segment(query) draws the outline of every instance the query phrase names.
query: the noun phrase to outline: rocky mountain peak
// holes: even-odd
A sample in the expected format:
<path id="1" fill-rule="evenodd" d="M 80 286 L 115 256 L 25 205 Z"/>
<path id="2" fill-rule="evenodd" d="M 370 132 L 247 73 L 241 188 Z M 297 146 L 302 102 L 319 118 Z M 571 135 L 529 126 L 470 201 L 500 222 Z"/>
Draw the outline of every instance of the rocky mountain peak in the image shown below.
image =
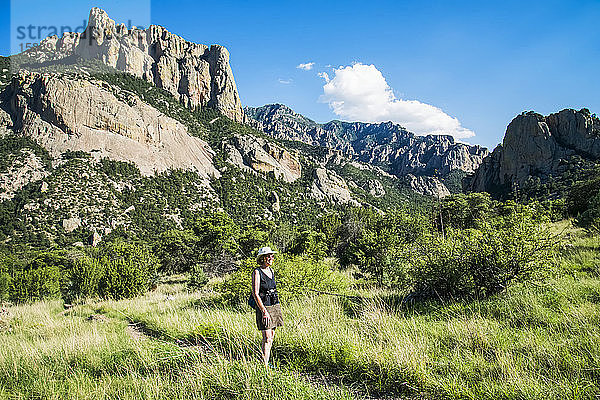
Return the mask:
<path id="1" fill-rule="evenodd" d="M 90 11 L 87 29 L 89 33 L 96 34 L 100 35 L 105 33 L 112 32 L 110 33 L 116 32 L 116 26 L 115 21 L 112 20 L 105 11 L 97 7 L 93 7 Z"/>
<path id="2" fill-rule="evenodd" d="M 473 176 L 465 182 L 466 189 L 473 191 L 501 192 L 509 190 L 513 184 L 522 184 L 531 177 L 537 177 L 544 180 L 553 175 L 561 174 L 566 165 L 565 160 L 573 156 L 577 156 L 593 161 L 600 159 L 600 120 L 586 109 L 579 110 L 566 109 L 546 116 L 531 111 L 522 113 L 514 118 L 508 126 L 502 143 L 485 160 Z"/>
<path id="3" fill-rule="evenodd" d="M 82 33 L 66 33 L 61 37 L 51 36 L 43 40 L 40 45 L 23 53 L 16 59 L 22 67 L 63 60 L 73 56 L 97 60 L 108 66 L 144 79 L 169 92 L 189 108 L 193 109 L 206 106 L 214 108 L 236 121 L 244 121 L 244 114 L 232 71 L 229 62 L 229 52 L 223 46 L 215 45 L 209 47 L 203 44 L 192 43 L 170 32 L 163 27 L 153 25 L 144 30 L 135 28 L 127 29 L 124 24 L 117 25 L 101 8 L 91 8 L 86 30 Z"/>

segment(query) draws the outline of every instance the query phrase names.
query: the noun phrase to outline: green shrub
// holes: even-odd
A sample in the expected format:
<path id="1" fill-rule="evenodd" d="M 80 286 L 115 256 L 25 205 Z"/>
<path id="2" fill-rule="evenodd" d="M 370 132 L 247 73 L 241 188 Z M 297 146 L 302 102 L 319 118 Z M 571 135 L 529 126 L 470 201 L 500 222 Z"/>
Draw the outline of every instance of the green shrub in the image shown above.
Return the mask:
<path id="1" fill-rule="evenodd" d="M 225 304 L 238 305 L 246 301 L 251 291 L 251 275 L 254 269 L 258 267 L 258 266 L 255 260 L 251 258 L 248 258 L 241 261 L 238 270 L 228 275 L 220 282 L 215 285 L 214 289 L 221 294 L 222 299 Z"/>
<path id="2" fill-rule="evenodd" d="M 295 237 L 290 247 L 289 252 L 295 255 L 304 255 L 315 260 L 322 260 L 326 255 L 328 249 L 326 233 L 311 231 L 313 230 L 305 230 Z"/>
<path id="3" fill-rule="evenodd" d="M 49 265 L 37 266 L 34 264 L 23 269 L 14 271 L 10 281 L 10 300 L 17 302 L 25 302 L 59 297 L 60 293 L 60 270 L 57 266 Z"/>
<path id="4" fill-rule="evenodd" d="M 10 290 L 12 278 L 8 272 L 0 272 L 0 301 L 4 301 L 9 299 L 10 297 Z"/>
<path id="5" fill-rule="evenodd" d="M 98 259 L 84 256 L 75 260 L 72 267 L 66 273 L 66 280 L 62 290 L 63 299 L 69 302 L 76 298 L 80 297 L 85 298 L 98 296 L 100 294 L 99 287 L 105 272 L 103 266 Z"/>
<path id="6" fill-rule="evenodd" d="M 11 263 L 9 258 L 4 255 L 5 254 L 0 253 L 0 301 L 8 300 L 10 293 L 10 287 L 11 277 L 9 273 L 9 266 Z"/>
<path id="7" fill-rule="evenodd" d="M 188 286 L 192 288 L 197 289 L 204 287 L 208 282 L 208 278 L 205 273 L 202 264 L 196 264 L 192 266 L 188 282 Z"/>
<path id="8" fill-rule="evenodd" d="M 68 253 L 64 251 L 49 251 L 37 255 L 32 261 L 28 262 L 22 267 L 14 267 L 9 273 L 11 278 L 4 281 L 9 283 L 9 297 L 12 301 L 19 302 L 26 302 L 49 298 L 55 298 L 60 297 L 62 280 L 62 272 L 70 269 L 72 265 L 72 260 Z"/>
<path id="9" fill-rule="evenodd" d="M 282 254 L 279 258 L 274 266 L 278 287 L 278 291 L 282 298 L 290 298 L 308 294 L 312 290 L 331 291 L 338 292 L 348 288 L 351 284 L 346 277 L 334 268 L 331 262 L 319 261 L 301 256 L 297 256 Z"/>
<path id="10" fill-rule="evenodd" d="M 445 235 L 437 234 L 426 235 L 412 246 L 407 246 L 403 254 L 403 260 L 408 266 L 408 273 L 412 280 L 415 291 L 421 295 L 440 297 L 485 297 L 502 291 L 512 282 L 525 280 L 537 271 L 548 265 L 553 244 L 552 238 L 543 229 L 527 212 L 519 212 L 481 225 L 479 229 L 456 230 L 451 228 L 446 230 Z"/>
<path id="11" fill-rule="evenodd" d="M 317 262 L 302 256 L 296 256 L 284 254 L 278 254 L 273 265 L 277 284 L 278 293 L 281 299 L 288 299 L 308 294 L 311 290 L 338 291 L 348 288 L 350 283 L 346 277 L 336 270 L 328 262 Z M 221 293 L 223 302 L 234 305 L 244 303 L 250 295 L 251 289 L 251 274 L 258 266 L 253 258 L 249 258 L 242 261 L 238 270 L 226 276 L 224 280 L 215 286 L 215 290 Z"/>
<path id="12" fill-rule="evenodd" d="M 405 212 L 393 212 L 383 215 L 368 209 L 356 209 L 350 211 L 344 218 L 343 223 L 339 229 L 339 241 L 337 245 L 337 252 L 341 265 L 345 267 L 352 265 L 358 266 L 361 276 L 369 280 L 376 279 L 380 285 L 391 283 L 390 278 L 397 266 L 397 258 L 396 254 L 399 247 L 405 244 L 413 243 L 430 229 L 427 220 L 420 214 L 409 214 Z"/>
<path id="13" fill-rule="evenodd" d="M 600 233 L 600 190 L 593 195 L 589 199 L 588 208 L 584 211 L 577 217 L 575 221 L 576 225 L 584 228 L 593 233 Z"/>
<path id="14" fill-rule="evenodd" d="M 198 243 L 199 239 L 190 231 L 170 230 L 160 235 L 153 249 L 155 253 L 160 260 L 161 264 L 161 272 L 168 274 L 172 274 L 185 272 L 189 272 L 194 265 L 202 258 L 198 248 Z"/>
<path id="15" fill-rule="evenodd" d="M 198 237 L 199 245 L 203 250 L 207 257 L 214 257 L 228 255 L 233 256 L 238 253 L 239 247 L 237 240 L 239 233 L 239 228 L 235 223 L 232 218 L 225 213 L 221 212 L 217 212 L 206 217 L 199 219 L 194 225 L 194 234 Z"/>
<path id="16" fill-rule="evenodd" d="M 129 298 L 143 293 L 156 283 L 159 261 L 147 246 L 140 244 L 118 242 L 106 245 L 102 250 L 101 262 L 104 273 L 99 286 L 99 291 L 102 296 L 118 299 L 123 298 Z"/>
<path id="17" fill-rule="evenodd" d="M 257 254 L 259 248 L 263 246 L 269 242 L 269 229 L 273 230 L 273 227 L 263 226 L 267 224 L 262 224 L 258 226 L 248 226 L 243 229 L 238 240 L 240 248 L 239 251 L 243 257 L 250 257 Z"/>

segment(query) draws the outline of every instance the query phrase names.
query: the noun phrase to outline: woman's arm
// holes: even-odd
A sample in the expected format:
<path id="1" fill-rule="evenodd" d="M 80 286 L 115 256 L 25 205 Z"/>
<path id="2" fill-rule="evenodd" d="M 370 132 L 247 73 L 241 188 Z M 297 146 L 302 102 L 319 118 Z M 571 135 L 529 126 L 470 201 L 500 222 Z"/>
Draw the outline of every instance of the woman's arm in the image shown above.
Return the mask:
<path id="1" fill-rule="evenodd" d="M 264 318 L 269 319 L 270 315 L 268 314 L 267 310 L 258 294 L 260 290 L 260 278 L 259 271 L 255 270 L 252 276 L 252 295 L 254 296 L 257 306 L 261 311 Z"/>

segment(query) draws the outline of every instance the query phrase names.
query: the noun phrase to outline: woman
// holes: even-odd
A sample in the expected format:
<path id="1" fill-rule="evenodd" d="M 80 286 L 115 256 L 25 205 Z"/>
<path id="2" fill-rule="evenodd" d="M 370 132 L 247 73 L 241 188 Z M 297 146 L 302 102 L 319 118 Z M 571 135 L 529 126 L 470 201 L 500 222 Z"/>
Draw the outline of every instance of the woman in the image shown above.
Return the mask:
<path id="1" fill-rule="evenodd" d="M 271 267 L 273 263 L 275 251 L 272 251 L 270 247 L 262 247 L 259 251 L 257 257 L 257 262 L 260 267 L 254 270 L 252 276 L 252 294 L 256 302 L 256 321 L 257 327 L 262 333 L 262 354 L 265 367 L 268 367 L 269 358 L 276 327 L 283 326 L 283 318 L 276 287 L 276 283 L 274 271 Z"/>

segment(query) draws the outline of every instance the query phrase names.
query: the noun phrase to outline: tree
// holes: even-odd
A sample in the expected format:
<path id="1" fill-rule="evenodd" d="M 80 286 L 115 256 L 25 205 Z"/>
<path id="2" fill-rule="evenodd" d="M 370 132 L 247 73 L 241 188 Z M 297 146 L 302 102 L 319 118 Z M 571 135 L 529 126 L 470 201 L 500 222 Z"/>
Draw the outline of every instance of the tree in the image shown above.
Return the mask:
<path id="1" fill-rule="evenodd" d="M 201 261 L 202 256 L 199 250 L 199 243 L 200 239 L 190 230 L 183 231 L 177 230 L 170 230 L 160 235 L 153 249 L 155 253 L 159 258 L 161 262 L 161 272 L 169 274 L 187 272 L 191 270 L 192 266 Z"/>
<path id="2" fill-rule="evenodd" d="M 198 238 L 198 244 L 202 249 L 203 253 L 210 257 L 225 256 L 235 256 L 239 250 L 238 237 L 239 239 L 239 228 L 232 219 L 226 213 L 220 212 L 216 212 L 206 217 L 199 219 L 194 225 L 193 229 L 194 233 Z"/>

